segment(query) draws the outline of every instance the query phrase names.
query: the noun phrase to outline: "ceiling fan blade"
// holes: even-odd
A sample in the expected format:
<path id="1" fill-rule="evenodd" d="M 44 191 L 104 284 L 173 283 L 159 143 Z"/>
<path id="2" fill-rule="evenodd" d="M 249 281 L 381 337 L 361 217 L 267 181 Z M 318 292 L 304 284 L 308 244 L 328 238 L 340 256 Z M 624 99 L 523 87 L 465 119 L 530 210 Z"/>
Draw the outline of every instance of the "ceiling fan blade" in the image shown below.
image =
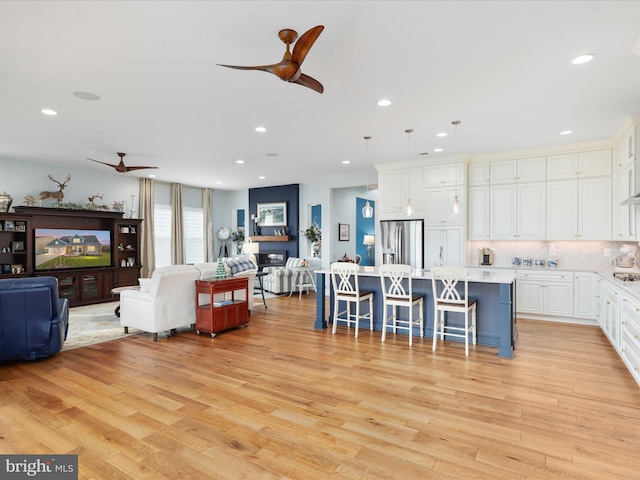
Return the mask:
<path id="1" fill-rule="evenodd" d="M 277 66 L 277 64 L 275 65 L 252 66 L 240 66 L 220 64 L 216 65 L 234 69 L 245 70 L 254 70 L 265 71 L 271 73 L 273 73 L 273 68 Z"/>
<path id="2" fill-rule="evenodd" d="M 143 169 L 158 169 L 158 167 L 152 166 L 128 166 L 127 168 L 126 166 L 126 171 L 138 170 Z"/>
<path id="3" fill-rule="evenodd" d="M 302 35 L 295 44 L 294 47 L 292 57 L 292 61 L 297 63 L 298 65 L 302 64 L 310 49 L 324 29 L 324 26 L 320 25 L 309 30 Z"/>
<path id="4" fill-rule="evenodd" d="M 103 164 L 109 166 L 113 168 L 118 168 L 118 165 L 100 161 L 89 158 L 87 158 L 88 160 L 93 161 L 97 163 Z"/>
<path id="5" fill-rule="evenodd" d="M 313 78 L 305 74 L 301 73 L 297 80 L 290 82 L 292 83 L 296 83 L 312 89 L 313 90 L 321 94 L 323 93 L 324 89 L 323 85 L 319 82 Z"/>

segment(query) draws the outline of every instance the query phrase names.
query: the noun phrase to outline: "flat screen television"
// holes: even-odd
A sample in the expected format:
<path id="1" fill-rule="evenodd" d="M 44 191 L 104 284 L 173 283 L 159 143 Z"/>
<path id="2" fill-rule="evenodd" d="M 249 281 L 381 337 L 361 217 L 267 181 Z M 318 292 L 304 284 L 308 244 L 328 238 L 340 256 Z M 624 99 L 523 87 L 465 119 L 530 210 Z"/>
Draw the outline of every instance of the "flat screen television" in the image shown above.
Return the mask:
<path id="1" fill-rule="evenodd" d="M 111 244 L 111 234 L 109 230 L 85 229 L 39 228 L 34 228 L 35 238 L 34 244 L 35 256 L 35 271 L 103 267 L 112 265 Z"/>

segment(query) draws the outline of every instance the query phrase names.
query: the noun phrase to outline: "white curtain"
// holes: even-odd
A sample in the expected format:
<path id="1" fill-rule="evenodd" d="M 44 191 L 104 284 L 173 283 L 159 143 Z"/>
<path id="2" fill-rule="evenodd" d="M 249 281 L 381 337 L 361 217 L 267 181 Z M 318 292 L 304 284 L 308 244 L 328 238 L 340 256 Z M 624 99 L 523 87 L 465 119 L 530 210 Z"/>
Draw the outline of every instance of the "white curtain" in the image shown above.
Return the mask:
<path id="1" fill-rule="evenodd" d="M 203 188 L 202 191 L 203 221 L 204 243 L 204 250 L 205 262 L 210 262 L 215 261 L 214 252 L 212 206 L 212 192 L 210 188 Z"/>
<path id="2" fill-rule="evenodd" d="M 183 224 L 182 201 L 182 185 L 177 183 L 171 183 L 171 263 L 174 265 L 185 264 L 185 258 L 184 231 Z"/>
<path id="3" fill-rule="evenodd" d="M 155 252 L 154 229 L 154 187 L 153 180 L 148 178 L 141 178 L 139 188 L 139 206 L 140 218 L 144 220 L 141 224 L 141 245 L 140 260 L 142 265 L 141 272 L 141 277 L 146 278 L 150 277 L 155 269 Z"/>

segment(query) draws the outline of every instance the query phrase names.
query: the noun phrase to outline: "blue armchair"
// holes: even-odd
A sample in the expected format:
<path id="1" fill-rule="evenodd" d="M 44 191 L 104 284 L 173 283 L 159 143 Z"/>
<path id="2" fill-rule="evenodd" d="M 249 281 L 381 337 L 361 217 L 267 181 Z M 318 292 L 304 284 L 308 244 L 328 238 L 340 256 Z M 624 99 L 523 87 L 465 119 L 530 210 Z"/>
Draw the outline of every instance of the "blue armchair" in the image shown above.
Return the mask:
<path id="1" fill-rule="evenodd" d="M 25 277 L 0 280 L 0 361 L 22 360 L 35 360 L 47 357 L 60 351 L 67 336 L 69 317 L 69 306 L 67 298 L 58 298 L 58 280 L 54 277 Z"/>

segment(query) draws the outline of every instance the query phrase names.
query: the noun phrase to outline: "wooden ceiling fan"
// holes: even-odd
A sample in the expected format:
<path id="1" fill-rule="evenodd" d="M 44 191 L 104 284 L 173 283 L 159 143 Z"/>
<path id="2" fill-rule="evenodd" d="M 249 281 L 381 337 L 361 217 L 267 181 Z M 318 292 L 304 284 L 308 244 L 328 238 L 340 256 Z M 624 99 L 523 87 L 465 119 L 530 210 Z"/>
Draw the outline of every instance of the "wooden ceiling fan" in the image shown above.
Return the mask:
<path id="1" fill-rule="evenodd" d="M 88 158 L 87 159 L 95 162 L 110 166 L 120 173 L 124 173 L 135 170 L 146 169 L 156 169 L 159 167 L 149 166 L 126 166 L 123 161 L 123 157 L 127 154 L 120 152 L 116 153 L 120 158 L 119 164 L 112 164 Z"/>
<path id="2" fill-rule="evenodd" d="M 310 29 L 301 36 L 297 42 L 298 35 L 296 31 L 292 29 L 283 29 L 278 34 L 279 38 L 286 44 L 286 50 L 282 60 L 278 63 L 270 65 L 256 66 L 239 66 L 219 64 L 217 65 L 229 68 L 244 70 L 259 70 L 274 74 L 284 81 L 300 84 L 322 94 L 324 89 L 321 83 L 311 77 L 302 73 L 301 66 L 310 49 L 324 28 L 324 26 L 320 25 Z M 295 42 L 292 54 L 289 47 Z"/>

